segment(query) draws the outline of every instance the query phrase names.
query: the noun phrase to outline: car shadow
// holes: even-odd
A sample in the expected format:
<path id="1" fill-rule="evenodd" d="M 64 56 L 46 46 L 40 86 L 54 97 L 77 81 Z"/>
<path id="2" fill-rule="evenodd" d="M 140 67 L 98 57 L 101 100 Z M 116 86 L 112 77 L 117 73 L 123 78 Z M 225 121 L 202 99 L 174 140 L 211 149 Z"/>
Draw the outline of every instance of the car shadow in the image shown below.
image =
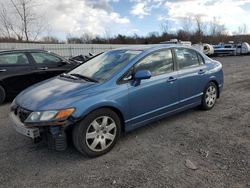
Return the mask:
<path id="1" fill-rule="evenodd" d="M 195 109 L 190 109 L 179 113 L 148 124 L 142 127 L 137 128 L 131 132 L 125 133 L 122 134 L 119 141 L 115 147 L 115 148 L 105 155 L 103 157 L 105 158 L 114 156 L 115 157 L 125 144 L 123 143 L 129 142 L 129 140 L 141 135 L 148 133 L 146 132 L 151 132 L 155 129 L 157 129 L 164 126 L 165 127 L 169 122 L 176 121 L 179 119 L 194 113 L 196 112 L 198 113 L 201 111 L 197 108 L 193 108 Z M 59 162 L 58 160 L 61 159 L 63 163 L 64 161 L 65 163 L 65 159 L 69 158 L 83 161 L 94 160 L 92 159 L 84 156 L 74 148 L 71 138 L 70 140 L 69 138 L 67 150 L 63 151 L 56 151 L 48 149 L 48 148 L 45 142 L 39 143 L 37 143 L 33 151 L 38 151 L 40 150 L 48 155 L 49 158 L 54 158 Z"/>
<path id="2" fill-rule="evenodd" d="M 156 129 L 163 127 L 163 126 L 167 128 L 166 124 L 171 124 L 171 122 L 176 121 L 196 112 L 198 113 L 202 112 L 197 108 L 193 108 L 176 114 L 174 115 L 163 118 L 160 120 L 153 122 L 141 127 L 137 128 L 131 132 L 123 133 L 122 134 L 119 141 L 113 150 L 106 154 L 104 158 L 109 157 L 115 156 L 120 150 L 124 150 L 122 148 L 129 144 L 128 142 L 137 137 L 140 137 L 140 135 L 147 134 L 147 132 L 151 132 Z M 49 149 L 45 141 L 33 144 L 32 141 L 27 141 L 29 140 L 24 141 L 27 143 L 22 144 L 22 149 L 26 152 L 35 156 L 39 153 L 39 155 L 43 154 L 42 155 L 54 160 L 58 163 L 63 162 L 61 163 L 65 162 L 65 159 L 71 159 L 84 161 L 93 160 L 90 158 L 88 158 L 84 156 L 79 152 L 76 150 L 71 139 L 68 139 L 68 146 L 66 150 L 64 151 L 56 151 Z M 4 103 L 8 105 L 8 102 Z M 26 145 L 29 144 L 28 146 Z"/>
<path id="3" fill-rule="evenodd" d="M 189 116 L 189 114 L 191 114 L 195 112 L 201 112 L 201 110 L 197 107 L 195 108 L 189 109 L 178 113 L 170 116 L 164 117 L 162 119 L 154 121 L 153 122 L 137 128 L 132 131 L 128 132 L 123 134 L 121 139 L 127 139 L 125 138 L 129 135 L 133 136 L 143 134 L 145 134 L 145 132 L 151 132 L 151 131 L 160 127 L 164 127 L 169 122 L 175 121 L 185 116 Z"/>

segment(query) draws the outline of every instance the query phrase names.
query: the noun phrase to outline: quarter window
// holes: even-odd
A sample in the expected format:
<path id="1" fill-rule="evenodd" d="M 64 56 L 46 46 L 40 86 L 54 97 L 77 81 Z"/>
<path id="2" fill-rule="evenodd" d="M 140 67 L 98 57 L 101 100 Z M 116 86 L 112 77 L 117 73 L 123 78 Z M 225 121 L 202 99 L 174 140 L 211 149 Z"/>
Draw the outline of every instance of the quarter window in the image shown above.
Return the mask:
<path id="1" fill-rule="evenodd" d="M 194 50 L 186 49 L 175 49 L 176 53 L 176 57 L 178 65 L 179 65 L 179 69 L 183 69 L 192 67 L 200 65 L 199 64 L 199 60 L 197 54 Z"/>
<path id="2" fill-rule="evenodd" d="M 61 59 L 52 55 L 45 53 L 31 53 L 31 54 L 35 61 L 35 63 L 40 64 L 57 64 L 61 62 Z"/>
<path id="3" fill-rule="evenodd" d="M 139 70 L 148 70 L 151 72 L 152 76 L 155 76 L 167 73 L 173 71 L 173 62 L 172 53 L 170 49 L 166 50 L 154 52 L 139 62 L 135 67 L 135 72 Z"/>
<path id="4" fill-rule="evenodd" d="M 199 61 L 200 64 L 204 64 L 204 60 L 201 55 L 197 53 Z"/>
<path id="5" fill-rule="evenodd" d="M 21 53 L 16 53 L 14 54 L 6 54 L 0 55 L 0 65 L 14 65 L 29 64 L 29 62 L 25 54 Z"/>

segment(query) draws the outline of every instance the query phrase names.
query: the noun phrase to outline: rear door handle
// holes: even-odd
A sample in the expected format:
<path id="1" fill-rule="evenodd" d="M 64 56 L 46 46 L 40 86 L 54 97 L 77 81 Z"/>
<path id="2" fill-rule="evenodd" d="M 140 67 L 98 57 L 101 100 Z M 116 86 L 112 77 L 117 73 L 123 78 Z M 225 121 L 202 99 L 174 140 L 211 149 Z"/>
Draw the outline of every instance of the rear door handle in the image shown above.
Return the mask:
<path id="1" fill-rule="evenodd" d="M 6 72 L 8 70 L 4 69 L 0 69 L 0 72 Z"/>
<path id="2" fill-rule="evenodd" d="M 47 67 L 39 67 L 38 70 L 47 70 L 49 68 Z"/>
<path id="3" fill-rule="evenodd" d="M 206 73 L 206 71 L 201 69 L 202 70 L 199 70 L 198 74 L 202 74 L 201 75 Z"/>
<path id="4" fill-rule="evenodd" d="M 172 76 L 168 78 L 167 82 L 171 82 L 169 83 L 176 81 L 178 79 L 176 77 L 172 77 Z"/>

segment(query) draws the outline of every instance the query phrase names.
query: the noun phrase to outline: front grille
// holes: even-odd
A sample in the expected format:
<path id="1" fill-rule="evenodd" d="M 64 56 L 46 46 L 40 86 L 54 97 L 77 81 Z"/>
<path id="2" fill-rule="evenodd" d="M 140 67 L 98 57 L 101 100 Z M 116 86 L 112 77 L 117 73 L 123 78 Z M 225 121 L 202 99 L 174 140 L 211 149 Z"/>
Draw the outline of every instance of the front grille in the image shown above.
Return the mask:
<path id="1" fill-rule="evenodd" d="M 15 110 L 14 108 L 14 113 L 18 118 L 19 116 L 20 121 L 23 122 L 28 118 L 31 113 L 31 111 L 25 109 L 19 106 L 16 106 Z"/>

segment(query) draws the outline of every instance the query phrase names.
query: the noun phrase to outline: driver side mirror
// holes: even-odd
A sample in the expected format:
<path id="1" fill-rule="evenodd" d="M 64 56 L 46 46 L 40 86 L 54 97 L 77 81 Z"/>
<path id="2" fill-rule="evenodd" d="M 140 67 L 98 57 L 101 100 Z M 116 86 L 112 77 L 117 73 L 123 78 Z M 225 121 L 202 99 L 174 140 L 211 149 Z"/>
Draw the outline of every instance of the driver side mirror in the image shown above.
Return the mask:
<path id="1" fill-rule="evenodd" d="M 134 79 L 139 80 L 147 79 L 151 78 L 151 72 L 147 70 L 141 70 L 137 71 L 134 75 Z"/>
<path id="2" fill-rule="evenodd" d="M 146 79 L 152 78 L 150 77 L 152 76 L 150 71 L 148 70 L 140 70 L 136 72 L 133 77 L 134 81 L 133 85 L 136 86 L 140 85 L 141 81 L 141 80 Z"/>
<path id="3" fill-rule="evenodd" d="M 63 61 L 62 59 L 61 64 L 64 65 L 68 64 L 68 62 L 64 60 Z"/>
<path id="4" fill-rule="evenodd" d="M 68 64 L 69 63 L 64 60 L 63 60 L 59 62 L 57 66 L 60 67 Z"/>

